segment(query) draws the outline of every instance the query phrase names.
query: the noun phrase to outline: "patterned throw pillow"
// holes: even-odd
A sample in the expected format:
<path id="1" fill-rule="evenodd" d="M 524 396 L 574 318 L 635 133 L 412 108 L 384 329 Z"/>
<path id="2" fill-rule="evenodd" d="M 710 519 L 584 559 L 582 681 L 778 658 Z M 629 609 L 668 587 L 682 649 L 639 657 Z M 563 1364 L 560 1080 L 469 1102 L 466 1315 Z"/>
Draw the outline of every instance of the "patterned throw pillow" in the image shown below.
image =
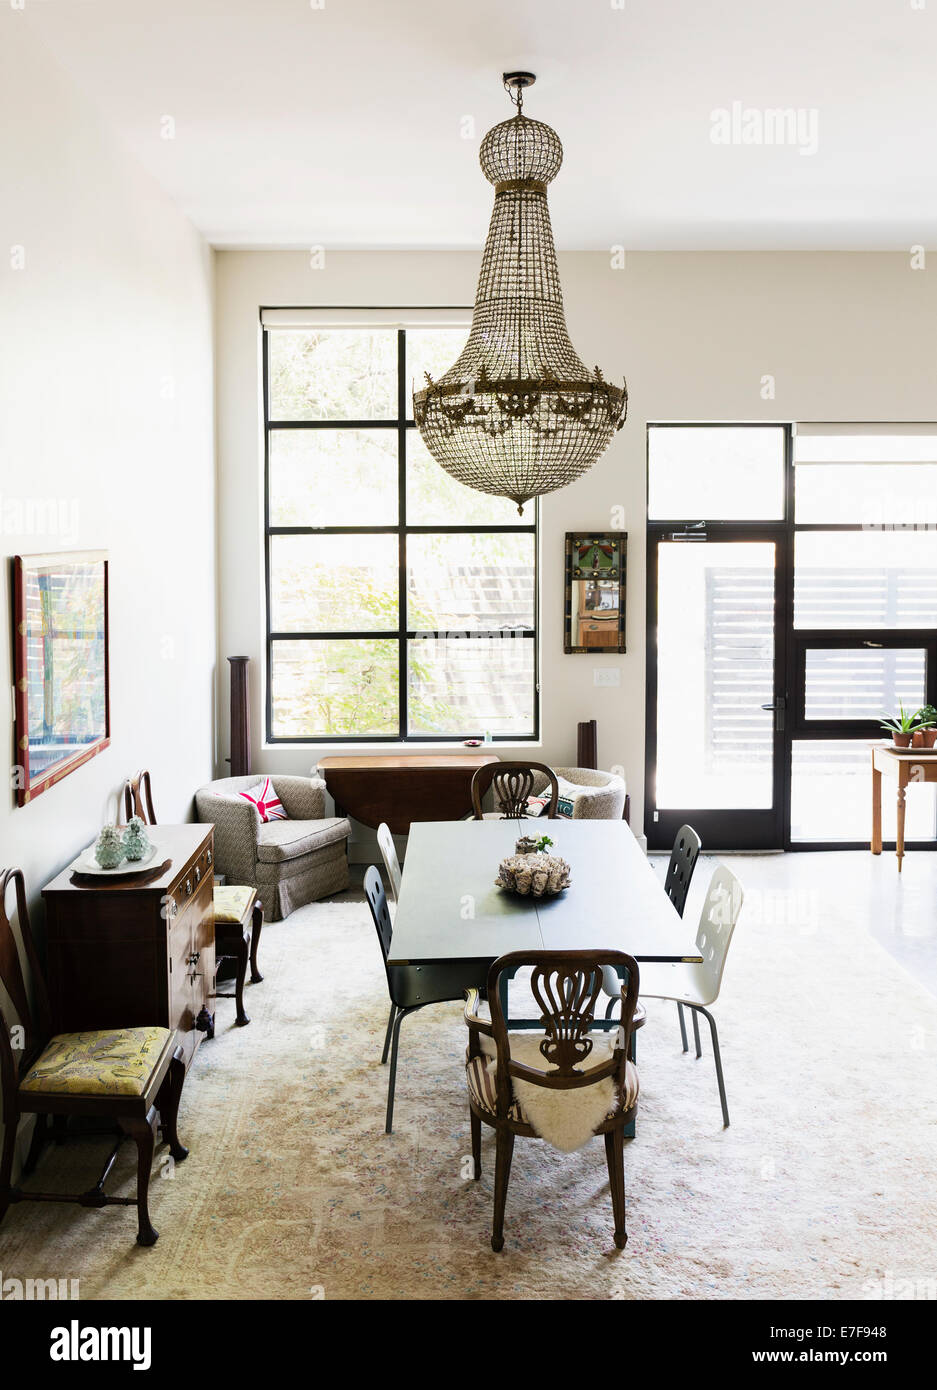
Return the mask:
<path id="1" fill-rule="evenodd" d="M 557 807 L 557 817 L 573 819 L 575 815 L 576 804 L 584 794 L 585 789 L 568 782 L 562 778 L 558 778 L 559 796 Z"/>
<path id="2" fill-rule="evenodd" d="M 271 821 L 288 819 L 287 814 L 273 788 L 270 778 L 268 777 L 249 789 L 237 793 L 256 807 L 262 822 L 266 823 Z"/>
<path id="3" fill-rule="evenodd" d="M 549 795 L 544 796 L 529 796 L 526 803 L 527 815 L 533 818 L 544 816 L 548 813 L 550 799 Z"/>

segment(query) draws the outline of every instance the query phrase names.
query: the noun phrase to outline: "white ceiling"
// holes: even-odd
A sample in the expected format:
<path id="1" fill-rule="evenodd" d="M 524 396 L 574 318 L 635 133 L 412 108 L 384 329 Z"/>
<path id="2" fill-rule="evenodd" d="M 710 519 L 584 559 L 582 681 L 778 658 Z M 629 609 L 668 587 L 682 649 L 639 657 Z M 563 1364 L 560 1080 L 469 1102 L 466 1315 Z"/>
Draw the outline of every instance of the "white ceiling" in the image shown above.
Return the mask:
<path id="1" fill-rule="evenodd" d="M 477 164 L 478 141 L 488 127 L 512 114 L 499 77 L 507 67 L 529 67 L 539 74 L 525 110 L 557 128 L 567 155 L 550 195 L 556 243 L 563 248 L 779 248 L 898 249 L 937 243 L 937 0 L 507 0 L 180 0 L 27 0 L 24 16 L 120 136 L 210 241 L 218 246 L 475 247 L 484 239 L 492 196 Z M 817 111 L 819 144 L 812 156 L 791 147 L 713 144 L 711 112 L 737 102 L 745 108 L 799 108 Z M 460 125 L 466 115 L 475 119 L 475 140 L 462 139 Z M 160 138 L 164 115 L 175 121 L 175 139 Z"/>

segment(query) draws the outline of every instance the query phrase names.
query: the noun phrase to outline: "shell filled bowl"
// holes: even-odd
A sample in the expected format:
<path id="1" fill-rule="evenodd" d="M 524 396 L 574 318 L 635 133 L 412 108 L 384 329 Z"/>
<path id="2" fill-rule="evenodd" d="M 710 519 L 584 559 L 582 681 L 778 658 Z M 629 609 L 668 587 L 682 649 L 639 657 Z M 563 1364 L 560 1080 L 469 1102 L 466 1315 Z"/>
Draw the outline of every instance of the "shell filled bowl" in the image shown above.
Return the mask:
<path id="1" fill-rule="evenodd" d="M 565 860 L 557 856 L 539 852 L 530 852 L 508 856 L 500 864 L 495 886 L 518 895 L 538 898 L 557 895 L 570 886 L 570 866 Z"/>

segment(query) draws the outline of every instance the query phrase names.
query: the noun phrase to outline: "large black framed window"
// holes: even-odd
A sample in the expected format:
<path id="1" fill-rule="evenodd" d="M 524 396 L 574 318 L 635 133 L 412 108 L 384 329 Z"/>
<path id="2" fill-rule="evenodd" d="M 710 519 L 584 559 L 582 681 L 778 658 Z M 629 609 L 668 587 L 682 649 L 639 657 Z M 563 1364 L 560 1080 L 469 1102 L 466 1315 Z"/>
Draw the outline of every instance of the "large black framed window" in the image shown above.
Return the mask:
<path id="1" fill-rule="evenodd" d="M 265 548 L 267 644 L 267 742 L 428 742 L 485 738 L 514 742 L 538 737 L 538 512 L 534 503 L 519 517 L 514 503 L 470 490 L 448 476 L 425 450 L 411 416 L 412 385 L 428 371 L 435 377 L 456 359 L 467 334 L 467 316 L 416 315 L 410 323 L 401 311 L 316 315 L 263 310 L 263 380 L 265 435 Z"/>

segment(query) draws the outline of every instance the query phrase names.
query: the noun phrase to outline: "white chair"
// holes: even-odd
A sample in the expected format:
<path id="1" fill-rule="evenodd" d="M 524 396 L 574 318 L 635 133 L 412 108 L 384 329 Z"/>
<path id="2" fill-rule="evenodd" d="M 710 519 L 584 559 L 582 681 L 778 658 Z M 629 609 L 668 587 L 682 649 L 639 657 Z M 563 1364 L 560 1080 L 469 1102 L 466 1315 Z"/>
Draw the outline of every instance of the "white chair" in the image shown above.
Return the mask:
<path id="1" fill-rule="evenodd" d="M 393 836 L 387 824 L 382 821 L 377 831 L 377 839 L 390 885 L 391 895 L 395 903 L 399 898 L 402 876 Z"/>
<path id="2" fill-rule="evenodd" d="M 722 864 L 714 870 L 707 893 L 696 937 L 696 945 L 703 958 L 702 963 L 679 963 L 675 964 L 648 962 L 641 965 L 639 996 L 672 1000 L 689 1008 L 692 1015 L 697 1059 L 701 1056 L 698 1014 L 702 1014 L 709 1021 L 724 1126 L 730 1126 L 716 1021 L 708 1010 L 718 997 L 729 947 L 743 901 L 743 889 L 735 875 Z"/>

